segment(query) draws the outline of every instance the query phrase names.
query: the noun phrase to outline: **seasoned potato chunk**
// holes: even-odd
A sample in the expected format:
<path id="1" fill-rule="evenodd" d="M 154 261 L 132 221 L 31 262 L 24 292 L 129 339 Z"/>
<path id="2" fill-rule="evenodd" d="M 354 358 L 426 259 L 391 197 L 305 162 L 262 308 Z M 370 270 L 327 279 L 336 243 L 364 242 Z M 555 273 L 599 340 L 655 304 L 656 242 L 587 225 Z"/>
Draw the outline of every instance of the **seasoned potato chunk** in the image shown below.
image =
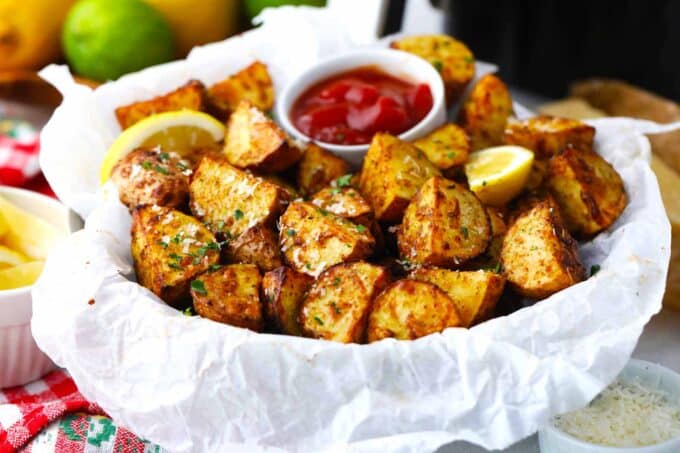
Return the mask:
<path id="1" fill-rule="evenodd" d="M 526 120 L 511 119 L 507 122 L 504 133 L 503 140 L 507 144 L 523 146 L 533 151 L 538 159 L 550 158 L 571 144 L 580 149 L 592 149 L 595 129 L 588 125 L 577 120 L 554 117 L 546 115 L 540 115 Z"/>
<path id="2" fill-rule="evenodd" d="M 281 187 L 285 192 L 288 198 L 292 200 L 300 197 L 300 193 L 298 191 L 294 186 L 281 176 L 270 174 L 266 174 L 262 175 L 257 175 L 266 181 L 270 182 Z"/>
<path id="3" fill-rule="evenodd" d="M 376 297 L 369 317 L 367 338 L 369 342 L 377 341 L 385 338 L 393 338 L 401 340 L 413 340 L 433 333 L 440 332 L 449 327 L 460 327 L 462 323 L 454 302 L 445 292 L 435 285 L 430 283 L 407 279 L 402 279 L 392 284 Z"/>
<path id="4" fill-rule="evenodd" d="M 590 237 L 609 227 L 621 214 L 627 205 L 627 198 L 621 177 L 613 167 L 595 152 L 589 149 L 578 150 L 574 148 L 568 147 L 549 161 L 549 173 L 546 183 L 559 205 L 566 224 L 571 233 L 580 237 Z"/>
<path id="5" fill-rule="evenodd" d="M 475 72 L 475 60 L 473 55 L 466 45 L 449 36 L 443 35 L 422 35 L 418 36 L 409 36 L 395 41 L 390 45 L 394 48 L 415 54 L 428 61 L 437 69 L 441 76 L 445 87 L 447 104 L 450 105 L 457 99 L 474 76 Z"/>
<path id="6" fill-rule="evenodd" d="M 428 268 L 423 267 L 413 271 L 409 277 L 415 280 L 424 281 L 434 284 L 447 293 L 456 306 L 463 327 L 469 327 L 487 319 L 492 315 L 496 305 L 502 294 L 505 284 L 505 278 L 493 272 L 483 270 L 475 271 L 453 271 L 434 267 Z"/>
<path id="7" fill-rule="evenodd" d="M 240 102 L 238 106 L 229 119 L 225 140 L 224 154 L 230 163 L 239 168 L 245 168 L 267 173 L 274 173 L 282 171 L 296 163 L 302 155 L 302 151 L 290 141 L 285 133 L 277 124 L 249 102 L 244 100 Z"/>
<path id="8" fill-rule="evenodd" d="M 459 113 L 459 122 L 465 131 L 469 134 L 471 141 L 471 147 L 473 151 L 501 144 L 507 120 L 513 112 L 512 100 L 507 86 L 496 76 L 489 74 L 482 77 L 473 88 L 470 94 L 463 104 Z"/>
<path id="9" fill-rule="evenodd" d="M 375 245 L 375 241 L 368 228 L 363 225 L 353 223 L 307 202 L 292 202 L 279 220 L 279 241 L 286 260 L 291 267 L 295 270 L 315 277 L 331 266 L 342 262 L 360 260 L 371 255 Z"/>
<path id="10" fill-rule="evenodd" d="M 360 191 L 367 199 L 371 205 L 376 219 L 383 222 L 396 222 L 400 221 L 407 206 L 411 199 L 426 180 L 440 173 L 436 167 L 428 161 L 424 154 L 412 145 L 386 133 L 379 133 L 374 136 L 364 159 L 360 181 Z"/>
<path id="11" fill-rule="evenodd" d="M 297 174 L 297 184 L 301 192 L 305 195 L 310 195 L 317 192 L 330 184 L 334 180 L 348 173 L 350 169 L 348 162 L 326 150 L 325 150 L 314 144 L 309 144 L 306 149 L 299 163 Z"/>
<path id="12" fill-rule="evenodd" d="M 311 200 L 311 203 L 323 209 L 349 220 L 367 226 L 371 226 L 373 219 L 372 210 L 369 204 L 357 190 L 351 187 L 328 187 L 315 194 Z"/>
<path id="13" fill-rule="evenodd" d="M 204 85 L 199 81 L 191 79 L 188 83 L 169 93 L 149 100 L 137 102 L 126 106 L 119 107 L 115 111 L 118 122 L 122 129 L 126 129 L 141 120 L 152 115 L 159 113 L 186 109 L 190 110 L 203 111 L 206 105 L 206 94 Z"/>
<path id="14" fill-rule="evenodd" d="M 193 214 L 199 219 L 208 225 L 212 232 L 223 234 L 227 239 L 238 237 L 248 229 L 258 224 L 271 225 L 282 209 L 286 196 L 282 188 L 234 167 L 223 160 L 205 156 L 195 172 L 190 187 L 190 207 Z"/>
<path id="15" fill-rule="evenodd" d="M 207 93 L 211 111 L 218 117 L 224 120 L 234 111 L 242 100 L 246 100 L 260 110 L 267 111 L 272 109 L 274 102 L 274 95 L 273 84 L 266 65 L 258 60 L 224 80 L 210 86 Z"/>
<path id="16" fill-rule="evenodd" d="M 405 211 L 403 222 L 397 233 L 398 248 L 403 259 L 416 263 L 443 266 L 447 267 L 456 266 L 484 252 L 490 240 L 490 227 L 488 215 L 484 207 L 474 194 L 459 184 L 438 176 L 428 180 L 418 192 Z"/>
<path id="17" fill-rule="evenodd" d="M 219 246 L 211 232 L 195 219 L 171 208 L 155 206 L 144 206 L 134 210 L 131 231 L 131 250 L 138 282 L 150 290 L 171 306 L 179 307 L 189 300 L 189 283 L 192 278 L 216 265 L 219 260 Z"/>
<path id="18" fill-rule="evenodd" d="M 504 275 L 515 291 L 523 296 L 540 299 L 566 288 L 582 280 L 585 275 L 583 267 L 579 259 L 575 241 L 564 226 L 556 203 L 550 198 L 537 201 L 517 215 L 504 238 L 501 251 L 501 261 Z"/>
<path id="19" fill-rule="evenodd" d="M 234 240 L 228 241 L 224 249 L 226 261 L 236 263 L 247 263 L 257 265 L 260 270 L 264 272 L 272 270 L 278 267 L 282 266 L 282 262 L 278 242 L 278 237 L 273 228 L 262 224 L 258 224 L 250 228 Z"/>
<path id="20" fill-rule="evenodd" d="M 466 162 L 470 151 L 470 141 L 465 131 L 457 125 L 452 123 L 447 123 L 425 136 L 413 142 L 416 147 L 425 153 L 428 159 L 441 170 L 446 170 Z"/>
<path id="21" fill-rule="evenodd" d="M 300 324 L 305 336 L 347 343 L 363 343 L 366 339 L 366 326 L 373 298 L 388 284 L 388 273 L 384 268 L 364 262 L 357 262 L 337 265 L 332 267 L 323 273 L 307 294 L 300 310 Z"/>
<path id="22" fill-rule="evenodd" d="M 112 169 L 110 178 L 117 187 L 121 202 L 131 209 L 144 204 L 164 206 L 181 209 L 187 206 L 189 195 L 189 179 L 192 173 L 189 162 L 183 159 L 176 153 L 163 152 L 159 148 L 151 149 L 139 148 L 120 159 Z"/>
<path id="23" fill-rule="evenodd" d="M 289 335 L 301 336 L 302 332 L 298 322 L 300 307 L 305 296 L 314 281 L 312 277 L 297 272 L 287 267 L 283 266 L 264 274 L 262 288 L 266 318 L 275 331 Z"/>
<path id="24" fill-rule="evenodd" d="M 219 322 L 249 329 L 257 332 L 262 331 L 264 323 L 259 295 L 262 278 L 257 267 L 251 264 L 233 264 L 211 271 L 202 274 L 191 282 L 191 294 L 195 311 L 201 316 Z"/>

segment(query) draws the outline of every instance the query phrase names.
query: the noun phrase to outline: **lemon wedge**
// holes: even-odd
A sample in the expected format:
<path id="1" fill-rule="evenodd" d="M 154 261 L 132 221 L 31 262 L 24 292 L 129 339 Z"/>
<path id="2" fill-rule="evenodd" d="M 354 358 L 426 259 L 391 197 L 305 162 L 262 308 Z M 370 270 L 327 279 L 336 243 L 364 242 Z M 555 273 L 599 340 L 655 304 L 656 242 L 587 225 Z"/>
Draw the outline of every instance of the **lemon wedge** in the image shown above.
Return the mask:
<path id="1" fill-rule="evenodd" d="M 21 253 L 7 247 L 3 245 L 0 245 L 0 269 L 3 269 L 24 263 L 30 260 L 26 256 Z"/>
<path id="2" fill-rule="evenodd" d="M 41 273 L 44 265 L 44 261 L 31 261 L 33 262 L 23 263 L 15 266 L 0 270 L 0 290 L 14 289 L 32 285 L 37 280 Z"/>
<path id="3" fill-rule="evenodd" d="M 531 150 L 517 146 L 499 146 L 481 150 L 470 154 L 469 159 L 465 166 L 465 172 L 470 188 L 484 204 L 492 206 L 503 206 L 520 192 L 524 187 L 528 179 L 534 158 L 534 154 Z"/>
<path id="4" fill-rule="evenodd" d="M 211 145 L 223 139 L 225 132 L 225 128 L 223 124 L 208 114 L 190 110 L 181 110 L 156 114 L 144 119 L 122 132 L 108 149 L 100 168 L 100 183 L 102 184 L 108 180 L 111 170 L 120 159 L 132 151 L 140 147 L 153 147 L 157 146 L 184 155 L 193 148 Z"/>

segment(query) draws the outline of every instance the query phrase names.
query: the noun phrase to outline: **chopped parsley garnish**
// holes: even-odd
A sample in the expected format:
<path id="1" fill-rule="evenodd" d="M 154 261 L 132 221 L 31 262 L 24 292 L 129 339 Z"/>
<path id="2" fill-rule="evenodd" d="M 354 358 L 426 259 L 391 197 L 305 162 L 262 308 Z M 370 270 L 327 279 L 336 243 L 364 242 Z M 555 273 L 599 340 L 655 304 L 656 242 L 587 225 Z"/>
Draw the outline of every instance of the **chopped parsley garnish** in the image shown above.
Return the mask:
<path id="1" fill-rule="evenodd" d="M 218 251 L 220 250 L 220 246 L 217 242 L 211 241 L 206 244 L 206 248 L 209 250 L 213 250 Z"/>
<path id="2" fill-rule="evenodd" d="M 219 270 L 224 266 L 220 264 L 213 264 L 209 266 L 209 271 L 211 272 L 215 272 Z"/>
<path id="3" fill-rule="evenodd" d="M 162 152 L 161 154 L 160 152 L 160 157 L 161 161 L 167 161 L 165 160 L 169 159 L 169 154 L 166 152 Z"/>
<path id="4" fill-rule="evenodd" d="M 590 276 L 594 276 L 596 274 L 601 270 L 601 266 L 599 264 L 595 264 L 591 266 L 590 271 Z"/>
<path id="5" fill-rule="evenodd" d="M 319 208 L 318 210 L 321 215 L 324 216 L 328 216 L 329 213 L 330 212 L 322 208 Z"/>
<path id="6" fill-rule="evenodd" d="M 333 285 L 336 286 L 338 286 L 340 284 L 341 280 L 341 278 L 339 277 L 335 277 L 333 281 Z"/>
<path id="7" fill-rule="evenodd" d="M 169 267 L 176 270 L 181 270 L 181 266 L 178 263 L 172 262 L 168 264 Z"/>
<path id="8" fill-rule="evenodd" d="M 312 267 L 310 263 L 308 261 L 305 265 L 306 268 L 310 270 L 312 269 Z"/>
<path id="9" fill-rule="evenodd" d="M 159 165 L 155 165 L 153 170 L 164 175 L 168 175 L 169 173 L 167 169 Z"/>
<path id="10" fill-rule="evenodd" d="M 324 325 L 323 321 L 317 316 L 314 316 L 314 320 L 320 325 Z"/>
<path id="11" fill-rule="evenodd" d="M 464 226 L 460 228 L 460 230 L 462 234 L 465 239 L 468 239 L 469 235 L 469 232 L 467 227 Z"/>
<path id="12" fill-rule="evenodd" d="M 443 68 L 443 63 L 439 60 L 433 60 L 431 63 L 435 69 L 439 72 L 441 72 Z"/>
<path id="13" fill-rule="evenodd" d="M 188 170 L 189 168 L 188 166 L 181 162 L 178 162 L 176 165 L 177 168 L 183 171 Z"/>
<path id="14" fill-rule="evenodd" d="M 485 180 L 482 181 L 482 186 L 486 186 L 487 185 L 487 181 Z"/>
<path id="15" fill-rule="evenodd" d="M 286 229 L 286 234 L 289 236 L 295 236 L 296 232 L 294 229 L 288 229 L 287 231 Z"/>
<path id="16" fill-rule="evenodd" d="M 236 220 L 238 220 L 244 217 L 244 213 L 240 209 L 236 209 L 233 215 Z"/>
<path id="17" fill-rule="evenodd" d="M 466 63 L 473 63 L 475 61 L 473 57 L 471 56 L 467 56 L 463 58 Z"/>
<path id="18" fill-rule="evenodd" d="M 194 314 L 192 307 L 187 307 L 183 312 L 184 315 L 187 316 L 191 317 L 195 315 Z"/>
<path id="19" fill-rule="evenodd" d="M 207 291 L 205 288 L 204 283 L 200 280 L 193 280 L 190 285 L 192 290 L 198 294 L 203 295 L 207 295 Z"/>
<path id="20" fill-rule="evenodd" d="M 168 243 L 164 241 L 160 240 L 157 241 L 158 245 L 159 245 L 163 248 L 167 248 L 168 247 Z"/>
<path id="21" fill-rule="evenodd" d="M 367 228 L 363 225 L 360 224 L 356 225 L 356 229 L 359 233 L 363 233 L 366 229 Z"/>
<path id="22" fill-rule="evenodd" d="M 339 187 L 346 187 L 350 186 L 350 181 L 352 177 L 352 174 L 347 174 L 340 177 L 336 180 L 336 186 Z"/>
<path id="23" fill-rule="evenodd" d="M 330 304 L 333 309 L 337 315 L 341 313 L 341 311 L 338 306 L 337 306 L 335 301 L 331 301 Z"/>
<path id="24" fill-rule="evenodd" d="M 171 241 L 175 244 L 179 244 L 181 242 L 182 238 L 182 233 L 177 233 L 172 239 Z"/>
<path id="25" fill-rule="evenodd" d="M 225 223 L 223 220 L 219 220 L 217 224 L 217 229 L 218 231 L 222 231 L 224 229 Z"/>
<path id="26" fill-rule="evenodd" d="M 447 156 L 449 159 L 453 159 L 455 157 L 456 153 L 454 152 L 449 152 L 447 155 Z"/>
<path id="27" fill-rule="evenodd" d="M 150 170 L 152 167 L 152 163 L 150 161 L 146 161 L 146 160 L 142 162 L 141 166 L 146 170 Z"/>
<path id="28" fill-rule="evenodd" d="M 337 187 L 333 187 L 332 189 L 331 187 L 331 194 L 334 195 L 341 193 L 341 188 Z"/>

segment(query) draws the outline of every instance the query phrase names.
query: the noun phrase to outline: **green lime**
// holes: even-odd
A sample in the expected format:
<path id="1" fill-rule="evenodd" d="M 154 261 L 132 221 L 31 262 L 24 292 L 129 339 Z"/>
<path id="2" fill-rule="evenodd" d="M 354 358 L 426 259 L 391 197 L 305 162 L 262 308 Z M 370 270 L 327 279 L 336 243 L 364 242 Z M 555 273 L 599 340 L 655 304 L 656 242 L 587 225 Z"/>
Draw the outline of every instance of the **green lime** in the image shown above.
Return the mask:
<path id="1" fill-rule="evenodd" d="M 62 33 L 62 43 L 68 62 L 77 74 L 100 81 L 115 79 L 124 74 L 171 60 L 174 55 L 173 35 L 170 26 L 159 12 L 141 0 L 80 0 L 71 9 L 65 21 Z"/>
<path id="2" fill-rule="evenodd" d="M 245 0 L 245 8 L 248 16 L 251 20 L 261 12 L 264 8 L 271 7 L 276 7 L 286 5 L 304 5 L 322 7 L 326 5 L 326 0 Z"/>

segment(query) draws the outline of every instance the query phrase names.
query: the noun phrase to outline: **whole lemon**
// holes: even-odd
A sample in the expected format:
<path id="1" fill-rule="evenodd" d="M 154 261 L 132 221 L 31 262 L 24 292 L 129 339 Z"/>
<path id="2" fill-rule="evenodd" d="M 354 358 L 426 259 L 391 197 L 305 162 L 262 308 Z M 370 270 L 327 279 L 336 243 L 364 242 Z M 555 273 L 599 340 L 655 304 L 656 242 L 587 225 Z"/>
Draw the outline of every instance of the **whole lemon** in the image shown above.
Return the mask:
<path id="1" fill-rule="evenodd" d="M 61 55 L 61 50 L 59 37 L 62 24 L 69 8 L 74 0 L 0 0 L 0 70 L 31 69 L 38 69 L 55 60 Z"/>
<path id="2" fill-rule="evenodd" d="M 264 8 L 271 7 L 277 7 L 285 5 L 292 5 L 296 6 L 305 5 L 319 7 L 326 6 L 326 0 L 245 0 L 245 7 L 247 15 L 251 19 L 258 15 Z"/>
<path id="3" fill-rule="evenodd" d="M 124 74 L 171 60 L 174 55 L 174 38 L 169 25 L 163 16 L 154 8 L 140 0 L 79 0 L 72 8 L 65 21 L 62 36 L 63 47 L 68 61 L 77 74 L 100 81 L 115 79 Z"/>

